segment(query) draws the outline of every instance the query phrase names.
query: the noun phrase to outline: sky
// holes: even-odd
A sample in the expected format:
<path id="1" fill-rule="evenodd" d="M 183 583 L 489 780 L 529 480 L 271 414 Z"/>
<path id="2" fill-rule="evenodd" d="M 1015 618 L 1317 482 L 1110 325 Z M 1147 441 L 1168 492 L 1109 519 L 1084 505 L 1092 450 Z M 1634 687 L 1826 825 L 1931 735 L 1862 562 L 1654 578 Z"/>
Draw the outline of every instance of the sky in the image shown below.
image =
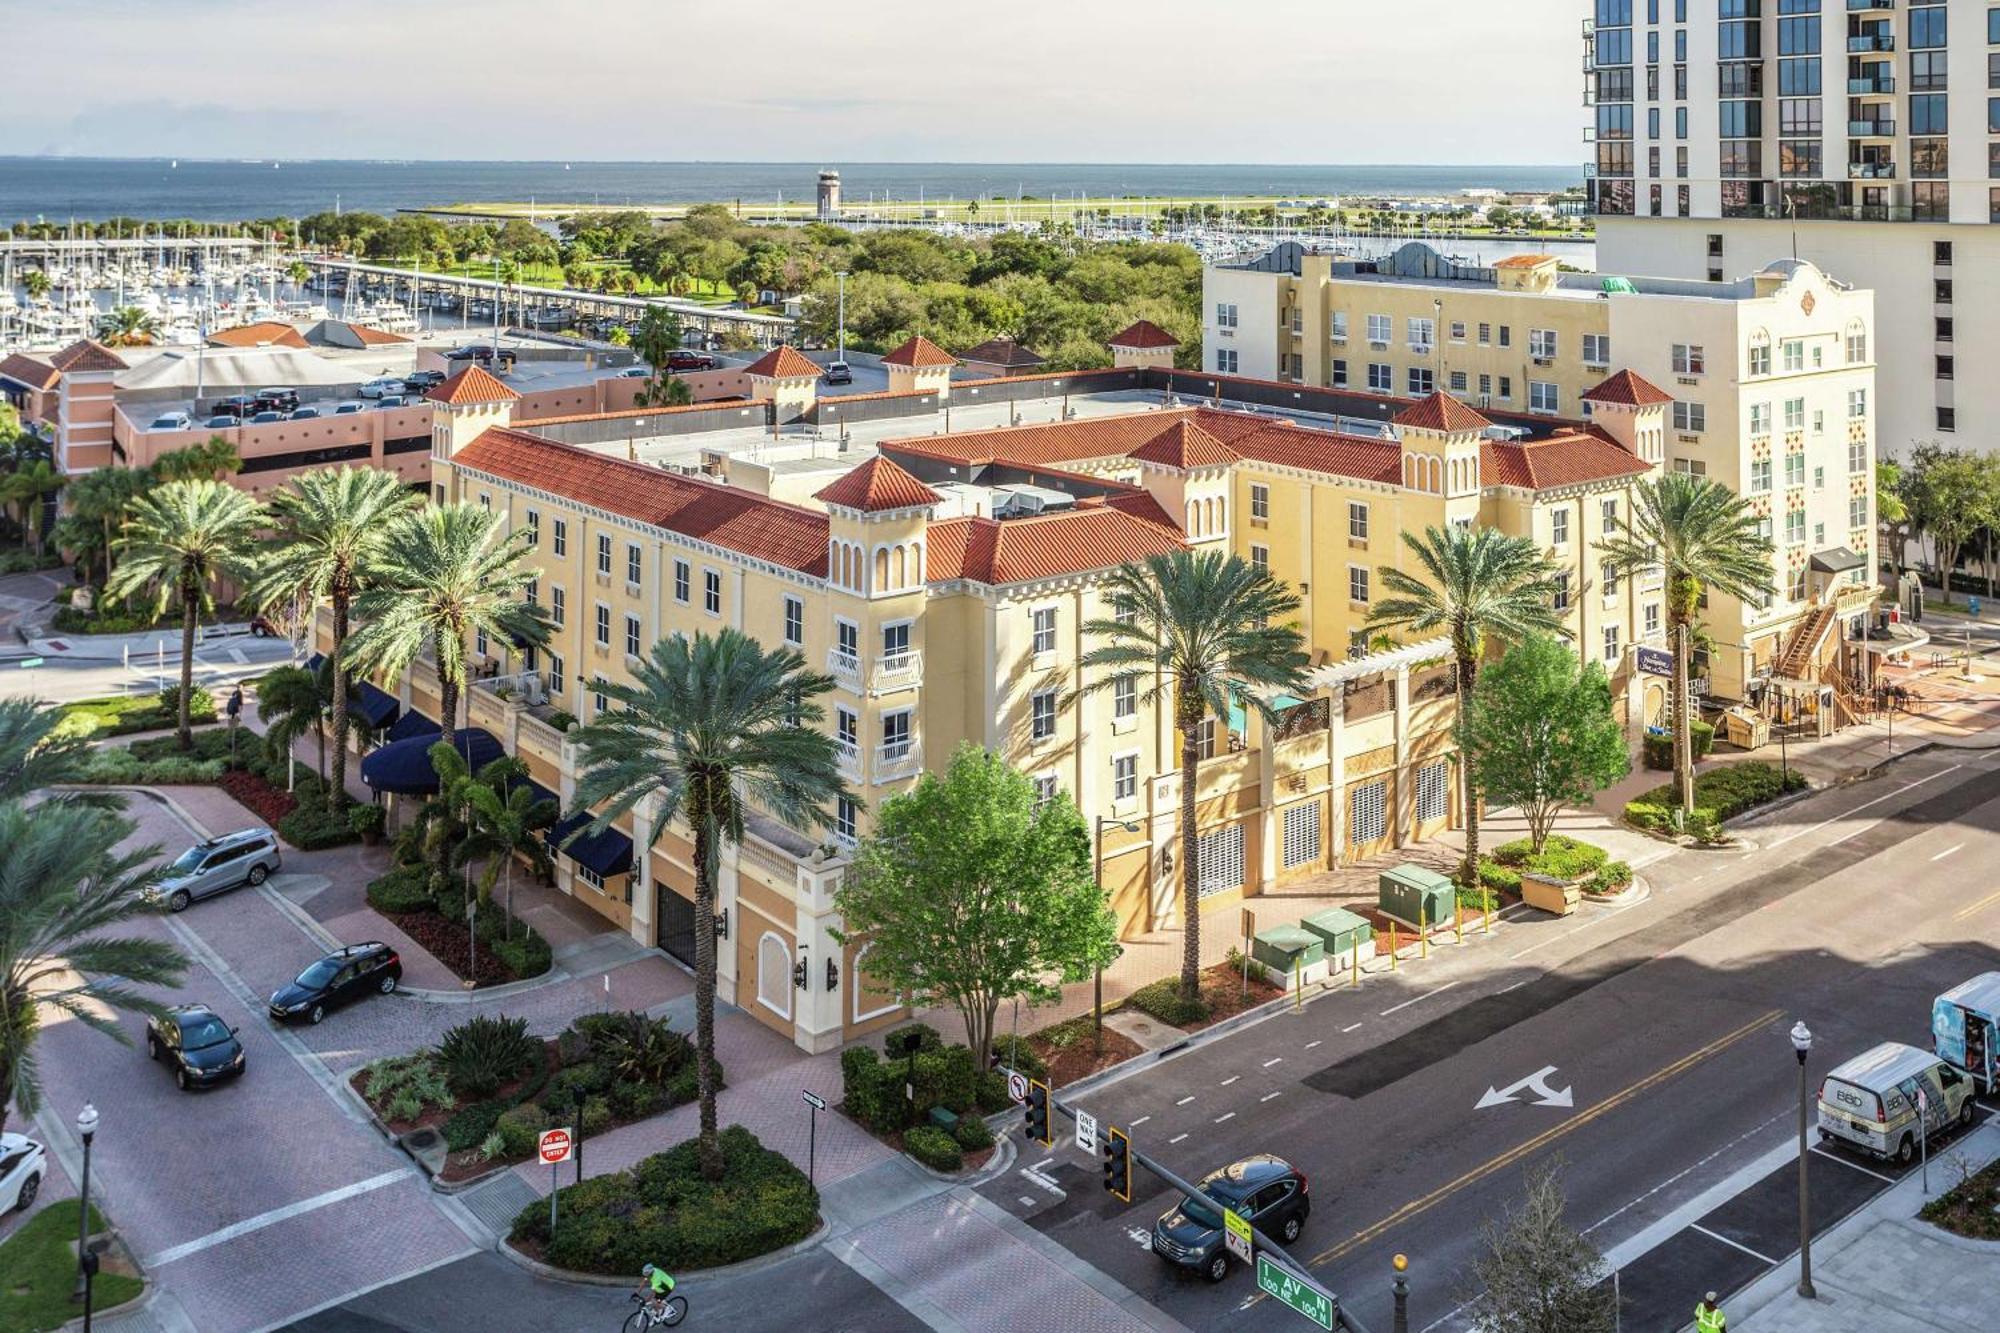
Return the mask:
<path id="1" fill-rule="evenodd" d="M 576 160 L 1380 163 L 1561 163 L 1581 156 L 1580 22 L 1587 0 L 845 0 L 481 0 L 0 0 L 0 30 L 14 55 L 0 84 L 0 155 Z"/>

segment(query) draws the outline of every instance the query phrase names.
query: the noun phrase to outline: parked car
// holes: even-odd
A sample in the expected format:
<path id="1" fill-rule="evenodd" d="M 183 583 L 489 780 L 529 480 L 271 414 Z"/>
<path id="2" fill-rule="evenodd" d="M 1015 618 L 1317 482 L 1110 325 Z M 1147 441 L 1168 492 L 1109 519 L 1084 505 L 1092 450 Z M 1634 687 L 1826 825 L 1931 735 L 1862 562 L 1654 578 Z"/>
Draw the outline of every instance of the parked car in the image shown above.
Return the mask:
<path id="1" fill-rule="evenodd" d="M 287 414 L 286 419 L 292 421 L 297 421 L 317 419 L 322 416 L 322 411 L 319 407 L 311 406 L 303 406 Z"/>
<path id="2" fill-rule="evenodd" d="M 281 868 L 281 856 L 276 835 L 268 828 L 250 828 L 195 844 L 174 861 L 153 891 L 174 912 L 184 910 L 192 901 L 244 885 L 259 885 Z"/>
<path id="3" fill-rule="evenodd" d="M 400 393 L 406 384 L 404 378 L 393 376 L 383 376 L 369 379 L 361 385 L 358 391 L 360 397 L 364 399 L 379 398 L 387 393 Z"/>
<path id="4" fill-rule="evenodd" d="M 192 429 L 193 423 L 190 414 L 184 411 L 169 411 L 158 416 L 149 425 L 148 430 L 170 431 Z"/>
<path id="5" fill-rule="evenodd" d="M 366 404 L 358 402 L 343 402 L 333 408 L 332 416 L 360 414 L 364 409 Z"/>
<path id="6" fill-rule="evenodd" d="M 254 395 L 253 402 L 259 410 L 273 410 L 283 412 L 288 412 L 299 408 L 299 399 L 296 390 L 290 388 L 274 387 L 259 388 Z"/>
<path id="7" fill-rule="evenodd" d="M 414 371 L 401 382 L 405 391 L 421 393 L 442 383 L 447 377 L 444 372 L 433 369 Z"/>
<path id="8" fill-rule="evenodd" d="M 296 978 L 271 996 L 268 1009 L 273 1020 L 287 1022 L 301 1019 L 317 1025 L 329 1010 L 370 994 L 393 994 L 402 974 L 399 956 L 392 947 L 378 941 L 348 946 L 328 954 L 304 969 Z"/>
<path id="9" fill-rule="evenodd" d="M 822 381 L 829 385 L 850 385 L 854 382 L 851 367 L 844 361 L 835 360 L 826 366 L 821 376 Z"/>
<path id="10" fill-rule="evenodd" d="M 0 1133 L 0 1213 L 27 1209 L 36 1199 L 45 1170 L 45 1151 L 40 1143 L 15 1133 Z"/>
<path id="11" fill-rule="evenodd" d="M 647 366 L 633 366 L 621 370 L 617 376 L 621 378 L 636 378 L 640 379 L 649 378 L 653 373 Z"/>
<path id="12" fill-rule="evenodd" d="M 1249 1220 L 1257 1229 L 1288 1244 L 1297 1239 L 1311 1210 L 1305 1175 L 1277 1156 L 1263 1155 L 1246 1158 L 1207 1175 L 1198 1183 L 1207 1198 L 1184 1197 L 1157 1220 L 1150 1243 L 1155 1254 L 1172 1265 L 1197 1272 L 1213 1283 L 1225 1277 L 1229 1260 L 1224 1234 L 1224 1220 L 1216 1207 L 1217 1202 Z"/>
<path id="13" fill-rule="evenodd" d="M 383 409 L 392 408 L 399 408 L 409 405 L 410 399 L 400 394 L 386 394 L 376 401 L 376 406 Z"/>
<path id="14" fill-rule="evenodd" d="M 209 429 L 222 429 L 239 427 L 241 420 L 238 416 L 231 414 L 219 414 L 206 419 L 204 426 Z"/>
<path id="15" fill-rule="evenodd" d="M 209 410 L 212 414 L 239 417 L 250 415 L 256 410 L 253 405 L 255 400 L 253 395 L 237 394 L 217 399 L 211 405 Z"/>
<path id="16" fill-rule="evenodd" d="M 710 370 L 717 367 L 716 358 L 706 353 L 682 349 L 670 352 L 667 357 L 667 368 L 671 371 Z"/>
<path id="17" fill-rule="evenodd" d="M 250 633 L 255 637 L 282 637 L 282 632 L 268 616 L 263 614 L 254 615 L 249 624 Z"/>
<path id="18" fill-rule="evenodd" d="M 1974 1120 L 1974 1086 L 1970 1077 L 1931 1053 L 1900 1043 L 1884 1042 L 1834 1068 L 1822 1082 L 1818 1103 L 1819 1137 L 1905 1164 L 1915 1160 L 1923 1137 L 1935 1140 L 1953 1127 L 1969 1128 Z"/>
<path id="19" fill-rule="evenodd" d="M 493 360 L 495 350 L 488 344 L 474 344 L 458 347 L 447 353 L 446 359 L 450 361 L 469 361 L 486 364 Z"/>
<path id="20" fill-rule="evenodd" d="M 286 413 L 276 410 L 261 410 L 249 419 L 248 424 L 271 424 L 283 421 L 286 417 Z"/>
<path id="21" fill-rule="evenodd" d="M 168 1008 L 163 1014 L 148 1019 L 146 1040 L 149 1059 L 168 1062 L 174 1070 L 176 1085 L 184 1092 L 242 1075 L 246 1059 L 236 1031 L 205 1005 L 181 1005 Z"/>

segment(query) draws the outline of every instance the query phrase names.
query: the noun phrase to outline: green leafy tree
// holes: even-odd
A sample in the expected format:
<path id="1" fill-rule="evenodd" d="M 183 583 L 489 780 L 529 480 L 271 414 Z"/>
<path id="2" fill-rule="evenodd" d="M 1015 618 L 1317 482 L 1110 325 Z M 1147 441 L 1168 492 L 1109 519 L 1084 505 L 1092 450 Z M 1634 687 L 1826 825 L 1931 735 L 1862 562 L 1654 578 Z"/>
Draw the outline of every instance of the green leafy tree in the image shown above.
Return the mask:
<path id="1" fill-rule="evenodd" d="M 19 694 L 0 698 L 0 801 L 16 801 L 58 785 L 80 780 L 91 754 L 87 733 L 64 726 L 62 713 Z"/>
<path id="2" fill-rule="evenodd" d="M 106 808 L 57 802 L 29 806 L 14 799 L 0 805 L 0 1129 L 10 1106 L 31 1117 L 39 1106 L 40 1081 L 34 1046 L 46 1014 L 63 1015 L 128 1045 L 130 1040 L 103 1007 L 151 1015 L 163 1007 L 138 988 L 178 986 L 188 966 L 184 957 L 166 941 L 118 932 L 131 919 L 152 910 L 143 894 L 156 878 L 156 845 L 119 850 L 137 826 Z"/>
<path id="3" fill-rule="evenodd" d="M 16 506 L 23 537 L 23 546 L 40 550 L 45 500 L 64 486 L 64 478 L 48 460 L 37 458 L 21 463 L 0 482 L 0 493 L 9 505 Z"/>
<path id="4" fill-rule="evenodd" d="M 287 267 L 286 271 L 287 277 L 295 292 L 303 287 L 312 274 L 310 268 L 303 260 L 294 260 Z"/>
<path id="5" fill-rule="evenodd" d="M 1688 678 L 1694 622 L 1705 588 L 1711 587 L 1744 601 L 1753 601 L 1770 590 L 1773 548 L 1769 540 L 1759 535 L 1757 520 L 1745 502 L 1727 487 L 1706 478 L 1664 472 L 1638 484 L 1632 517 L 1625 530 L 1596 544 L 1600 553 L 1628 575 L 1659 566 L 1664 572 L 1668 621 L 1674 656 L 1669 703 L 1674 739 L 1675 787 L 1683 811 L 1692 814 L 1694 793 Z"/>
<path id="6" fill-rule="evenodd" d="M 253 605 L 309 618 L 321 600 L 329 602 L 332 620 L 329 660 L 343 664 L 354 600 L 366 587 L 396 520 L 412 511 L 418 501 L 394 473 L 372 468 L 343 467 L 337 469 L 300 472 L 269 502 L 278 526 L 274 546 L 262 561 L 248 593 Z M 329 719 L 334 744 L 332 777 L 327 786 L 328 809 L 335 812 L 346 802 L 347 740 L 349 725 L 349 679 L 345 666 L 330 673 Z M 322 762 L 321 778 L 329 776 Z"/>
<path id="7" fill-rule="evenodd" d="M 1597 793 L 1626 775 L 1630 767 L 1623 732 L 1613 714 L 1610 684 L 1598 662 L 1580 663 L 1569 647 L 1553 636 L 1535 633 L 1509 649 L 1480 673 L 1465 730 L 1467 750 L 1479 789 L 1496 804 L 1519 807 L 1528 823 L 1533 851 L 1539 855 L 1557 816 L 1565 807 L 1587 804 Z"/>
<path id="8" fill-rule="evenodd" d="M 1252 707 L 1268 722 L 1275 718 L 1266 695 L 1302 691 L 1307 657 L 1302 636 L 1289 619 L 1299 609 L 1299 598 L 1262 566 L 1216 551 L 1201 553 L 1181 550 L 1117 568 L 1106 578 L 1102 592 L 1114 615 L 1083 626 L 1090 647 L 1079 662 L 1081 672 L 1093 678 L 1092 692 L 1111 688 L 1120 676 L 1139 676 L 1144 700 L 1169 705 L 1180 742 L 1180 858 L 1184 932 L 1180 992 L 1189 1003 L 1200 1002 L 1199 867 L 1195 800 L 1205 721 L 1228 718 L 1235 707 Z"/>
<path id="9" fill-rule="evenodd" d="M 580 756 L 572 811 L 597 811 L 589 830 L 600 831 L 650 798 L 653 818 L 644 840 L 652 847 L 676 818 L 692 833 L 695 887 L 697 1080 L 700 1105 L 699 1155 L 704 1178 L 717 1181 L 723 1174 L 715 1111 L 714 1012 L 716 978 L 715 899 L 721 845 L 742 842 L 747 814 L 759 809 L 796 830 L 829 823 L 827 808 L 844 795 L 832 738 L 817 728 L 825 713 L 819 699 L 833 689 L 832 677 L 809 669 L 801 653 L 787 649 L 768 651 L 733 627 L 716 634 L 676 635 L 659 641 L 633 671 L 633 684 L 607 683 L 602 690 L 616 706 L 570 734 Z"/>
<path id="10" fill-rule="evenodd" d="M 432 651 L 439 680 L 441 720 L 447 735 L 457 727 L 458 707 L 467 676 L 467 648 L 474 634 L 484 632 L 491 641 L 540 647 L 546 644 L 551 626 L 545 611 L 525 601 L 526 588 L 538 573 L 528 558 L 528 529 L 507 533 L 498 514 L 471 504 L 430 506 L 403 513 L 385 524 L 370 584 L 355 598 L 354 611 L 364 625 L 347 640 L 346 655 L 357 672 L 400 675 L 428 648 Z"/>
<path id="11" fill-rule="evenodd" d="M 153 616 L 177 606 L 182 615 L 182 636 L 177 727 L 178 743 L 183 750 L 192 749 L 191 716 L 195 632 L 200 613 L 213 610 L 215 584 L 223 579 L 244 583 L 253 573 L 251 552 L 265 519 L 264 511 L 244 492 L 212 480 L 167 482 L 136 498 L 118 543 L 119 563 L 106 588 L 116 597 L 149 593 Z"/>
<path id="12" fill-rule="evenodd" d="M 960 1012 L 979 1068 L 986 1067 L 999 1005 L 1016 998 L 1038 1003 L 1059 999 L 1061 983 L 1080 981 L 1116 947 L 1116 919 L 1093 875 L 1089 829 L 1066 792 L 1039 802 L 1032 781 L 993 752 L 968 743 L 960 748 L 943 774 L 925 773 L 910 791 L 883 802 L 873 834 L 862 842 L 834 900 L 844 923 L 841 940 L 866 940 L 869 982 L 914 1004 L 946 1003 Z"/>
<path id="13" fill-rule="evenodd" d="M 151 345 L 158 332 L 158 322 L 154 316 L 137 307 L 119 307 L 100 317 L 98 323 L 98 335 L 105 345 L 113 347 L 130 347 Z"/>
<path id="14" fill-rule="evenodd" d="M 1481 663 L 1493 641 L 1518 642 L 1535 633 L 1561 634 L 1565 631 L 1553 605 L 1557 589 L 1553 565 L 1530 539 L 1505 535 L 1493 528 L 1451 525 L 1428 528 L 1421 536 L 1405 531 L 1401 538 L 1417 564 L 1416 574 L 1388 564 L 1378 568 L 1378 578 L 1388 595 L 1376 599 L 1365 622 L 1370 629 L 1398 628 L 1420 638 L 1440 632 L 1448 640 L 1455 671 L 1456 703 L 1461 755 L 1459 764 L 1466 847 L 1460 882 L 1469 889 L 1478 887 L 1479 796 L 1474 765 L 1467 761 L 1465 727 Z"/>
<path id="15" fill-rule="evenodd" d="M 66 487 L 67 514 L 58 523 L 57 544 L 76 553 L 82 564 L 94 559 L 103 560 L 103 577 L 109 578 L 116 533 L 126 519 L 133 500 L 149 485 L 146 472 L 116 466 L 97 468 L 70 480 Z"/>
<path id="16" fill-rule="evenodd" d="M 45 270 L 39 268 L 30 268 L 23 274 L 22 283 L 24 289 L 32 301 L 39 302 L 46 298 L 52 287 L 52 282 Z"/>
<path id="17" fill-rule="evenodd" d="M 1970 537 L 1988 520 L 1993 508 L 1995 462 L 1991 456 L 1974 450 L 1946 447 L 1933 441 L 1914 448 L 1907 476 L 1910 487 L 1912 518 L 1931 537 L 1945 604 L 1952 604 L 1951 576 Z"/>
<path id="18" fill-rule="evenodd" d="M 1616 1324 L 1612 1292 L 1600 1284 L 1604 1259 L 1589 1239 L 1569 1225 L 1556 1165 L 1532 1167 L 1520 1205 L 1507 1209 L 1502 1219 L 1483 1224 L 1481 1249 L 1473 1262 L 1467 1313 L 1474 1327 L 1518 1333 L 1610 1333 Z"/>
<path id="19" fill-rule="evenodd" d="M 262 677 L 257 686 L 257 709 L 265 728 L 265 745 L 274 759 L 288 755 L 298 739 L 311 734 L 317 742 L 316 772 L 323 782 L 327 777 L 327 724 L 336 672 L 332 660 L 323 660 L 317 671 L 299 666 L 278 666 Z"/>
<path id="20" fill-rule="evenodd" d="M 560 809 L 555 801 L 537 797 L 528 785 L 526 765 L 510 757 L 488 765 L 479 775 L 480 780 L 465 790 L 470 832 L 462 846 L 462 853 L 470 858 L 484 858 L 485 865 L 477 887 L 481 904 L 490 902 L 495 885 L 504 873 L 505 887 L 504 906 L 511 938 L 512 888 L 516 860 L 525 857 L 538 875 L 548 873 L 549 859 L 540 831 L 553 826 Z"/>
<path id="21" fill-rule="evenodd" d="M 1904 469 L 1892 459 L 1878 459 L 1875 465 L 1874 477 L 1877 518 L 1895 550 L 1894 564 L 1899 575 L 1907 564 L 1907 546 L 1911 536 L 1911 513 L 1904 496 L 1906 483 Z"/>

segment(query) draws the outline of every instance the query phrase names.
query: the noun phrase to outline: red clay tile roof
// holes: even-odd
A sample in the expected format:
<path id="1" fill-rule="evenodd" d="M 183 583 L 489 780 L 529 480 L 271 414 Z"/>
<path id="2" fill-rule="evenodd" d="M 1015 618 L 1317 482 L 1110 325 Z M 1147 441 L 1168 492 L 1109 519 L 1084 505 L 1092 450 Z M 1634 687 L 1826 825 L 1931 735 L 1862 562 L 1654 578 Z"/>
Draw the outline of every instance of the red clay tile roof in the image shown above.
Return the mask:
<path id="1" fill-rule="evenodd" d="M 1442 391 L 1434 391 L 1431 395 L 1396 414 L 1391 420 L 1395 425 L 1447 434 L 1480 432 L 1492 423 L 1477 411 Z"/>
<path id="2" fill-rule="evenodd" d="M 1191 420 L 1183 418 L 1171 423 L 1140 446 L 1130 451 L 1129 457 L 1184 470 L 1227 465 L 1240 459 L 1241 455 Z"/>
<path id="3" fill-rule="evenodd" d="M 375 327 L 356 323 L 348 323 L 344 326 L 366 347 L 403 344 L 413 342 L 412 338 Z"/>
<path id="4" fill-rule="evenodd" d="M 1237 438 L 1231 446 L 1244 457 L 1283 466 L 1392 485 L 1401 483 L 1401 447 L 1396 441 L 1305 428 L 1286 422 L 1266 422 L 1258 429 Z"/>
<path id="5" fill-rule="evenodd" d="M 1037 367 L 1046 363 L 1047 359 L 1009 338 L 994 338 L 981 343 L 961 354 L 961 360 L 1006 367 Z"/>
<path id="6" fill-rule="evenodd" d="M 277 321 L 260 321 L 209 333 L 207 341 L 211 345 L 238 348 L 254 348 L 268 346 L 279 346 L 304 349 L 309 345 L 293 326 Z"/>
<path id="7" fill-rule="evenodd" d="M 797 378 L 818 378 L 820 368 L 788 344 L 781 344 L 744 369 L 744 374 L 778 379 Z"/>
<path id="8" fill-rule="evenodd" d="M 1182 536 L 1177 529 L 1134 516 L 1118 506 L 1090 505 L 1033 517 L 998 520 L 974 516 L 930 524 L 927 532 L 926 577 L 931 580 L 965 579 L 992 585 L 1005 585 L 1109 568 L 1182 548 Z"/>
<path id="9" fill-rule="evenodd" d="M 1583 393 L 1581 398 L 1588 402 L 1632 406 L 1647 406 L 1670 403 L 1672 396 L 1627 368 L 1619 371 L 1601 383 Z"/>
<path id="10" fill-rule="evenodd" d="M 916 437 L 886 441 L 895 447 L 953 459 L 970 464 L 1001 458 L 1023 464 L 1050 464 L 1083 459 L 1122 457 L 1161 431 L 1162 427 L 1187 411 L 1148 412 L 1079 418 L 1070 421 L 956 432 L 942 436 Z"/>
<path id="11" fill-rule="evenodd" d="M 818 492 L 815 497 L 828 505 L 866 512 L 876 512 L 933 505 L 942 499 L 935 491 L 888 458 L 877 455 Z"/>
<path id="12" fill-rule="evenodd" d="M 129 369 L 128 364 L 108 348 L 93 340 L 82 339 L 62 349 L 50 358 L 50 364 L 64 373 L 82 372 L 115 371 Z"/>
<path id="13" fill-rule="evenodd" d="M 780 502 L 719 483 L 703 481 L 501 427 L 489 427 L 453 458 L 458 467 L 531 487 L 814 576 L 825 576 L 829 525 L 826 514 Z"/>
<path id="14" fill-rule="evenodd" d="M 1177 348 L 1181 345 L 1174 337 L 1148 320 L 1140 319 L 1110 339 L 1106 346 L 1141 349 L 1162 348 Z"/>
<path id="15" fill-rule="evenodd" d="M 520 394 L 475 363 L 452 375 L 429 391 L 426 396 L 427 400 L 455 406 L 519 400 Z"/>
<path id="16" fill-rule="evenodd" d="M 61 372 L 54 366 L 22 353 L 13 353 L 0 360 L 0 376 L 38 390 L 46 390 L 54 387 L 61 377 Z"/>
<path id="17" fill-rule="evenodd" d="M 1514 442 L 1481 441 L 1481 479 L 1485 484 L 1542 490 L 1642 475 L 1652 468 L 1610 440 L 1593 433 L 1579 432 L 1536 441 Z"/>
<path id="18" fill-rule="evenodd" d="M 1120 491 L 1103 498 L 1103 504 L 1165 527 L 1177 529 L 1181 526 L 1149 492 L 1136 488 L 1129 491 Z"/>
<path id="19" fill-rule="evenodd" d="M 912 337 L 886 355 L 882 357 L 883 364 L 915 367 L 956 366 L 957 359 L 943 349 L 922 336 Z"/>

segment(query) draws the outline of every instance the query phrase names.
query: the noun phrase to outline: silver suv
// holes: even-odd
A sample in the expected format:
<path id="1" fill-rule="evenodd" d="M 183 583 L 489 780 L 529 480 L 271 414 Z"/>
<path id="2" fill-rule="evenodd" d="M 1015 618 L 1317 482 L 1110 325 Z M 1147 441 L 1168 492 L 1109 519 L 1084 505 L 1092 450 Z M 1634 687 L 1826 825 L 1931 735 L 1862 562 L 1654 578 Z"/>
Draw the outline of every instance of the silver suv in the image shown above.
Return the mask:
<path id="1" fill-rule="evenodd" d="M 256 828 L 228 834 L 196 844 L 174 861 L 155 888 L 155 893 L 174 912 L 182 911 L 191 902 L 245 884 L 260 885 L 282 865 L 277 837 L 270 829 Z"/>

